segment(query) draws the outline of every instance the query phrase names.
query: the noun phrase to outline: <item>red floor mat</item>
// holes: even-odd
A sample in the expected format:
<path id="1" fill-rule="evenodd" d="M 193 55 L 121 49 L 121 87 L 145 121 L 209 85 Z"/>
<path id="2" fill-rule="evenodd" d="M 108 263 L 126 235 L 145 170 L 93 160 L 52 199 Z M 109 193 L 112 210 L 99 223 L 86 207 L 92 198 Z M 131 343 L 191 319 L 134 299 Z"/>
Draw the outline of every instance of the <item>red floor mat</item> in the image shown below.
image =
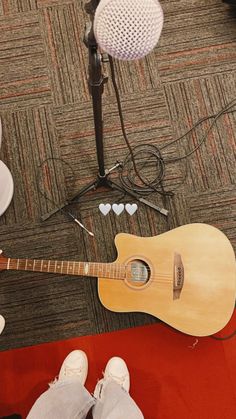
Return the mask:
<path id="1" fill-rule="evenodd" d="M 87 353 L 89 360 L 89 373 L 86 386 L 91 392 L 107 361 L 111 356 L 118 355 L 125 359 L 129 367 L 131 375 L 131 394 L 144 413 L 145 419 L 232 419 L 236 417 L 236 386 L 235 382 L 236 364 L 236 336 L 229 340 L 221 341 L 210 338 L 202 338 L 196 339 L 178 332 L 161 323 L 152 325 L 99 335 L 82 337 L 4 352 L 0 352 L 0 416 L 8 415 L 14 412 L 20 413 L 25 417 L 36 398 L 47 388 L 47 384 L 56 375 L 65 356 L 72 350 L 78 348 L 82 349 Z M 236 313 L 227 326 L 218 336 L 228 335 L 236 329 Z"/>

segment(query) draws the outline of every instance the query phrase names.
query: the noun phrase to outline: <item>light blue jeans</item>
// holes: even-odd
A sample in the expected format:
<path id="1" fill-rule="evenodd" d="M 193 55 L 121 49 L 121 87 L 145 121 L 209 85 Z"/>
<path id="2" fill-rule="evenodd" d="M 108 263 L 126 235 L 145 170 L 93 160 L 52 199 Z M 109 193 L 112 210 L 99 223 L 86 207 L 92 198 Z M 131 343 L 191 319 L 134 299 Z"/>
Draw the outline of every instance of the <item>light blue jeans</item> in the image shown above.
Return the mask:
<path id="1" fill-rule="evenodd" d="M 124 389 L 112 379 L 103 379 L 98 382 L 94 393 L 98 396 L 96 400 L 78 380 L 72 379 L 62 382 L 58 382 L 51 384 L 49 389 L 38 398 L 28 414 L 27 419 L 85 419 L 87 414 L 93 405 L 93 419 L 144 419 L 144 416 L 134 401 Z"/>

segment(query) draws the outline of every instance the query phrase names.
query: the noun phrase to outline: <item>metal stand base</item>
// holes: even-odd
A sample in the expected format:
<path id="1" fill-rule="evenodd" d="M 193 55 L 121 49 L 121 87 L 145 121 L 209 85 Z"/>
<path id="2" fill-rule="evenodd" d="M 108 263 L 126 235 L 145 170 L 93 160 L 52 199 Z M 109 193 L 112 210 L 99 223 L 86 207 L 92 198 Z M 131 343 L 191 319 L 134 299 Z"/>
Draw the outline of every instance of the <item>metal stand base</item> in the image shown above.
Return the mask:
<path id="1" fill-rule="evenodd" d="M 60 206 L 40 218 L 44 221 L 59 211 L 60 211 L 65 207 L 71 204 L 78 202 L 81 197 L 90 191 L 94 191 L 101 187 L 103 187 L 118 191 L 126 194 L 130 196 L 141 203 L 153 209 L 166 216 L 168 215 L 168 211 L 152 203 L 145 199 L 138 196 L 134 193 L 130 191 L 125 190 L 118 184 L 112 180 L 110 180 L 108 176 L 111 170 L 103 177 L 98 177 L 93 181 L 84 186 L 70 201 L 65 202 Z"/>

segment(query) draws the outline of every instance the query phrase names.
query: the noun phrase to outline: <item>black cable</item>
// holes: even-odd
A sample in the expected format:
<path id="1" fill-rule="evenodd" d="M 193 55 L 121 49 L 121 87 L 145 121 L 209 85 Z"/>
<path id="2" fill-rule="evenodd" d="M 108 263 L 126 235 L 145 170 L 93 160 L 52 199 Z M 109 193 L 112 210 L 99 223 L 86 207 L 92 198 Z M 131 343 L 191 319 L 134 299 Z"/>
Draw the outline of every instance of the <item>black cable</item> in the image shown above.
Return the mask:
<path id="1" fill-rule="evenodd" d="M 211 336 L 209 336 L 213 339 L 221 341 L 232 339 L 236 334 L 236 329 L 234 332 L 229 335 L 225 336 L 226 337 Z"/>
<path id="2" fill-rule="evenodd" d="M 38 167 L 38 172 L 36 176 L 36 182 L 38 190 L 43 197 L 48 201 L 52 203 L 61 213 L 68 216 L 74 220 L 75 220 L 75 216 L 72 214 L 67 210 L 66 210 L 62 207 L 51 197 L 50 197 L 41 189 L 40 184 L 40 176 L 42 167 L 48 162 L 51 161 L 58 161 L 65 164 L 69 167 L 72 172 L 73 176 L 73 180 L 75 181 L 75 174 L 73 169 L 71 165 L 67 162 L 61 158 L 53 157 L 49 157 L 51 158 L 47 158 L 41 162 L 41 163 Z"/>
<path id="3" fill-rule="evenodd" d="M 164 163 L 163 158 L 159 149 L 155 145 L 151 145 L 145 146 L 144 153 L 149 153 L 149 157 L 146 163 L 151 157 L 155 157 L 156 161 L 157 174 L 154 179 L 150 181 L 142 176 L 137 166 L 137 155 L 141 150 L 144 146 L 142 145 L 132 148 L 127 137 L 122 110 L 120 97 L 119 92 L 116 81 L 114 66 L 113 61 L 111 56 L 108 56 L 110 65 L 111 73 L 111 77 L 116 97 L 122 132 L 127 146 L 129 150 L 129 154 L 126 158 L 122 165 L 123 169 L 121 169 L 120 176 L 120 180 L 124 188 L 134 191 L 137 193 L 144 193 L 157 192 L 162 195 L 172 195 L 172 192 L 165 192 L 163 185 L 161 186 L 163 180 L 165 175 L 165 167 Z M 142 184 L 135 182 L 135 174 L 141 183 Z M 124 176 L 124 170 L 125 168 L 128 175 Z M 132 168 L 134 171 L 134 176 L 132 173 Z M 150 149 L 148 152 L 148 148 Z"/>
<path id="4" fill-rule="evenodd" d="M 156 192 L 163 196 L 164 199 L 175 194 L 172 192 L 177 189 L 185 180 L 187 176 L 187 165 L 185 165 L 185 173 L 180 183 L 171 191 L 166 191 L 163 184 L 166 172 L 166 165 L 172 163 L 185 160 L 197 151 L 207 139 L 210 132 L 218 120 L 223 114 L 235 112 L 232 108 L 236 106 L 236 99 L 233 100 L 216 114 L 204 117 L 195 123 L 191 128 L 178 138 L 173 140 L 162 146 L 158 147 L 154 144 L 138 145 L 132 148 L 130 144 L 126 133 L 120 98 L 119 91 L 117 85 L 113 61 L 110 55 L 109 60 L 111 71 L 111 76 L 113 85 L 115 92 L 122 131 L 125 141 L 129 151 L 123 162 L 119 175 L 120 180 L 125 192 L 132 191 L 138 194 L 147 196 L 154 192 Z M 203 136 L 199 143 L 191 150 L 182 156 L 170 159 L 164 159 L 162 155 L 162 151 L 167 148 L 180 141 L 196 129 L 202 123 L 213 118 L 213 121 L 207 131 Z M 154 162 L 155 174 L 152 181 L 140 174 L 143 168 L 147 169 L 149 165 Z M 40 192 L 46 199 L 54 204 L 63 213 L 69 213 L 59 208 L 61 207 L 52 199 L 48 197 L 40 188 L 38 183 L 38 188 Z M 40 168 L 49 160 L 58 160 L 68 165 L 73 173 L 74 177 L 74 172 L 70 164 L 62 159 L 53 157 L 46 159 L 41 163 Z M 147 157 L 144 159 L 143 155 Z"/>
<path id="5" fill-rule="evenodd" d="M 59 207 L 61 206 L 57 203 L 55 201 L 52 197 L 50 197 L 41 189 L 40 184 L 40 179 L 41 171 L 44 165 L 50 161 L 57 161 L 63 163 L 69 167 L 73 175 L 73 179 L 75 182 L 75 174 L 73 169 L 71 165 L 66 161 L 61 158 L 54 157 L 50 157 L 43 160 L 38 167 L 38 172 L 36 176 L 36 182 L 38 190 L 43 197 L 57 207 L 61 212 L 66 213 L 68 213 Z"/>
<path id="6" fill-rule="evenodd" d="M 174 159 L 170 159 L 166 160 L 166 163 L 174 162 L 179 161 L 185 159 L 189 157 L 198 150 L 201 146 L 207 139 L 208 136 L 214 125 L 216 125 L 217 120 L 224 114 L 227 113 L 231 113 L 236 111 L 236 109 L 231 111 L 229 110 L 235 106 L 236 106 L 236 99 L 235 99 L 230 102 L 222 109 L 216 114 L 201 118 L 201 119 L 191 127 L 191 129 L 186 132 L 180 137 L 176 139 L 161 147 L 160 146 L 161 150 L 174 144 L 178 142 L 188 135 L 188 134 L 192 132 L 201 124 L 205 121 L 207 121 L 213 118 L 214 118 L 213 122 L 212 123 L 203 137 L 196 147 L 194 147 L 191 151 L 184 155 L 176 158 Z"/>
<path id="7" fill-rule="evenodd" d="M 139 194 L 145 195 L 150 193 L 157 192 L 165 197 L 174 195 L 173 191 L 164 191 L 163 181 L 165 180 L 166 164 L 174 163 L 185 160 L 197 151 L 206 141 L 210 132 L 213 128 L 217 121 L 223 114 L 235 112 L 236 111 L 231 109 L 236 106 L 236 99 L 233 100 L 217 113 L 203 118 L 196 122 L 191 129 L 190 129 L 178 138 L 173 140 L 162 146 L 158 147 L 154 144 L 138 145 L 132 148 L 126 134 L 119 92 L 116 81 L 113 61 L 111 56 L 109 56 L 109 60 L 111 71 L 111 76 L 113 85 L 115 92 L 122 132 L 129 152 L 122 164 L 122 167 L 120 173 L 120 180 L 125 190 L 131 190 Z M 197 128 L 202 123 L 211 119 L 214 119 L 210 126 L 197 145 L 192 150 L 181 156 L 170 159 L 164 159 L 162 152 L 163 150 L 180 141 Z M 147 168 L 149 163 L 154 161 L 156 168 L 156 173 L 154 179 L 150 181 L 139 172 L 144 168 Z M 187 178 L 187 165 L 186 167 L 185 174 L 181 183 Z M 140 156 L 145 153 L 148 157 L 144 159 Z M 136 176 L 140 182 L 139 183 L 135 180 Z M 179 184 L 174 190 L 178 188 Z"/>
<path id="8" fill-rule="evenodd" d="M 40 169 L 37 174 L 36 178 L 36 182 L 38 190 L 43 197 L 54 205 L 57 209 L 57 210 L 71 218 L 72 220 L 84 230 L 91 236 L 94 237 L 94 234 L 86 228 L 84 224 L 80 221 L 79 221 L 77 217 L 69 211 L 64 209 L 64 207 L 70 204 L 72 202 L 65 202 L 63 206 L 62 207 L 52 198 L 47 195 L 40 187 L 39 177 L 41 172 L 39 171 L 41 170 L 43 165 L 49 161 L 58 161 L 65 164 L 69 167 L 73 174 L 73 179 L 75 182 L 75 174 L 73 169 L 71 165 L 67 162 L 61 158 L 54 157 L 50 157 L 42 161 L 38 168 Z"/>

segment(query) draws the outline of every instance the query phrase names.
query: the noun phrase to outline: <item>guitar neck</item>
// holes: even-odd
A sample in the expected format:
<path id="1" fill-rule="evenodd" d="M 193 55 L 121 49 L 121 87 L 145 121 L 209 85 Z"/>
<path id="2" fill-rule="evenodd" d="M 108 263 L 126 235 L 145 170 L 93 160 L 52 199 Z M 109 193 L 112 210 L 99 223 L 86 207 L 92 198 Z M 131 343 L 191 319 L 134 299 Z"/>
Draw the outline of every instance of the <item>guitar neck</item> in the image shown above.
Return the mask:
<path id="1" fill-rule="evenodd" d="M 66 274 L 80 276 L 99 277 L 104 278 L 121 279 L 125 279 L 126 275 L 126 266 L 113 263 L 102 263 L 67 261 L 46 260 L 26 259 L 22 259 L 4 258 L 4 262 L 1 262 L 1 269 L 12 270 L 30 271 L 37 272 L 44 272 L 58 274 Z"/>

